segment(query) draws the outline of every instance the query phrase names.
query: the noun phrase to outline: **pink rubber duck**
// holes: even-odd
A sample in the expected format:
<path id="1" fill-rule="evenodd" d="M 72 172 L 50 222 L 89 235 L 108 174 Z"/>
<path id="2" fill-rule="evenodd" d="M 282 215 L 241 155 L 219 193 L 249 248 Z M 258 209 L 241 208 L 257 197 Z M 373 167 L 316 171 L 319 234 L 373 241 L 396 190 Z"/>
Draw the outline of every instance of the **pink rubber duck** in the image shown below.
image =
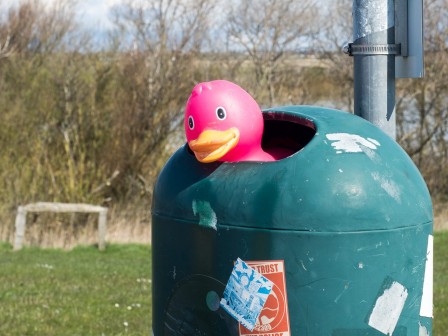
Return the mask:
<path id="1" fill-rule="evenodd" d="M 233 162 L 242 161 L 275 161 L 274 157 L 262 149 L 261 145 L 264 123 L 261 111 L 257 103 L 247 92 L 237 85 L 231 82 L 223 80 L 215 80 L 215 81 L 200 83 L 195 86 L 188 100 L 186 107 L 184 123 L 188 145 L 200 162 L 207 163 L 217 161 Z"/>

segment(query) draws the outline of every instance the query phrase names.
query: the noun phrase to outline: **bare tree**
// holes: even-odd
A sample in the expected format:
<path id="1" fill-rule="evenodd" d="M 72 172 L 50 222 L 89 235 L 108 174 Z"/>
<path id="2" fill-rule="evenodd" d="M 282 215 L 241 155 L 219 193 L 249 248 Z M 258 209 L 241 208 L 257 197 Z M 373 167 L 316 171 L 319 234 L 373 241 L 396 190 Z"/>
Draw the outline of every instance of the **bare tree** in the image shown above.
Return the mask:
<path id="1" fill-rule="evenodd" d="M 322 29 L 320 38 L 317 42 L 317 47 L 323 60 L 325 60 L 329 66 L 328 73 L 328 81 L 331 81 L 334 91 L 330 98 L 335 106 L 349 111 L 353 111 L 353 59 L 342 52 L 342 47 L 352 39 L 352 18 L 351 14 L 352 8 L 352 0 L 342 0 L 338 1 L 329 1 L 329 7 L 324 9 L 319 18 Z"/>
<path id="2" fill-rule="evenodd" d="M 113 170 L 118 170 L 125 176 L 133 183 L 141 186 L 145 192 L 152 190 L 150 181 L 155 177 L 164 160 L 164 142 L 180 123 L 183 106 L 194 84 L 194 61 L 200 50 L 208 32 L 209 22 L 209 14 L 215 4 L 210 0 L 191 1 L 187 0 L 154 0 L 152 1 L 130 1 L 116 13 L 116 25 L 121 31 L 121 40 L 125 42 L 118 50 L 118 64 L 120 88 L 114 98 L 117 113 L 113 114 L 117 141 L 110 161 L 117 165 Z M 152 176 L 142 178 L 142 168 L 151 172 Z"/>
<path id="3" fill-rule="evenodd" d="M 312 0 L 301 1 L 289 0 L 260 0 L 258 1 L 240 1 L 230 6 L 226 14 L 226 23 L 225 27 L 231 48 L 237 51 L 242 51 L 247 54 L 252 65 L 255 76 L 250 86 L 259 99 L 264 100 L 260 95 L 260 88 L 267 93 L 267 102 L 271 105 L 275 103 L 276 97 L 276 86 L 278 82 L 276 75 L 279 66 L 287 52 L 294 52 L 309 47 L 311 37 L 315 35 L 316 30 L 313 24 L 317 9 Z"/>
<path id="4" fill-rule="evenodd" d="M 17 7 L 11 7 L 5 21 L 0 23 L 0 55 L 10 55 L 13 53 L 25 53 L 37 55 L 37 54 L 51 52 L 58 48 L 63 44 L 63 40 L 75 25 L 72 13 L 75 2 L 66 0 L 55 1 L 54 6 L 49 7 L 44 5 L 43 1 L 33 0 L 22 0 Z"/>
<path id="5" fill-rule="evenodd" d="M 58 76 L 58 60 L 66 46 L 67 38 L 76 27 L 73 12 L 74 1 L 64 0 L 53 2 L 53 6 L 47 6 L 43 0 L 24 0 L 10 6 L 0 17 L 0 122 L 2 126 L 0 131 L 0 182 L 2 186 L 0 193 L 0 217 L 5 209 L 12 209 L 18 204 L 39 198 L 43 199 L 64 198 L 64 180 L 60 162 L 65 162 L 57 153 L 60 138 L 56 137 L 54 117 L 60 115 L 54 98 L 61 88 L 54 85 L 54 78 Z"/>
<path id="6" fill-rule="evenodd" d="M 5 41 L 2 43 L 0 43 L 0 59 L 3 58 L 5 58 L 10 56 L 13 54 L 13 50 L 14 49 L 10 48 L 10 43 L 11 37 L 9 34 L 5 37 Z"/>

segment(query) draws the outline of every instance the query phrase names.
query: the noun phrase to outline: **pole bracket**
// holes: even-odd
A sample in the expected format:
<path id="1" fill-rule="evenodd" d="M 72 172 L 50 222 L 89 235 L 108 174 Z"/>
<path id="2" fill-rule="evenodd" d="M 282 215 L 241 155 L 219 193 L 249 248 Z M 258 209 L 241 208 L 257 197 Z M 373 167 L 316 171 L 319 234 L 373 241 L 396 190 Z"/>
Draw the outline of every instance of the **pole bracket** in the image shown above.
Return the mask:
<path id="1" fill-rule="evenodd" d="M 401 55 L 401 44 L 383 44 L 361 45 L 352 43 L 348 43 L 343 47 L 343 51 L 350 56 L 359 55 L 365 55 L 363 56 L 372 55 Z"/>

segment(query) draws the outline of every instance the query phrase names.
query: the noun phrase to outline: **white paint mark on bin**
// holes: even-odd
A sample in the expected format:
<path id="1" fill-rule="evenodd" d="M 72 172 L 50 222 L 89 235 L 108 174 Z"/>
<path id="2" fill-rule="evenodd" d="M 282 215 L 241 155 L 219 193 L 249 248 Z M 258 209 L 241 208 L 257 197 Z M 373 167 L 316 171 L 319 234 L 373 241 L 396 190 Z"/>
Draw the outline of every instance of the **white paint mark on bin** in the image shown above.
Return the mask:
<path id="1" fill-rule="evenodd" d="M 385 192 L 399 203 L 401 203 L 401 194 L 399 186 L 392 180 L 388 179 L 380 174 L 379 172 L 372 172 L 371 175 L 374 180 L 379 183 L 381 187 Z"/>
<path id="2" fill-rule="evenodd" d="M 433 236 L 429 234 L 428 239 L 426 261 L 424 278 L 423 287 L 423 292 L 420 309 L 420 316 L 433 318 Z"/>
<path id="3" fill-rule="evenodd" d="M 426 327 L 424 326 L 419 322 L 419 336 L 430 336 L 430 334 Z"/>
<path id="4" fill-rule="evenodd" d="M 330 145 L 335 148 L 337 154 L 346 153 L 359 153 L 363 152 L 363 148 L 376 149 L 380 144 L 376 139 L 367 138 L 367 139 L 355 134 L 343 133 L 333 133 L 325 135 L 330 141 L 334 141 Z"/>
<path id="5" fill-rule="evenodd" d="M 193 212 L 195 216 L 199 214 L 199 225 L 213 229 L 216 231 L 217 229 L 217 217 L 210 204 L 208 201 L 193 200 L 192 207 Z"/>
<path id="6" fill-rule="evenodd" d="M 368 323 L 371 327 L 381 332 L 386 335 L 392 335 L 394 331 L 408 295 L 408 291 L 404 286 L 394 280 L 384 291 L 383 294 L 378 297 L 372 312 L 369 318 Z"/>
<path id="7" fill-rule="evenodd" d="M 372 138 L 367 138 L 367 140 L 373 143 L 378 146 L 380 146 L 380 143 L 376 140 Z"/>

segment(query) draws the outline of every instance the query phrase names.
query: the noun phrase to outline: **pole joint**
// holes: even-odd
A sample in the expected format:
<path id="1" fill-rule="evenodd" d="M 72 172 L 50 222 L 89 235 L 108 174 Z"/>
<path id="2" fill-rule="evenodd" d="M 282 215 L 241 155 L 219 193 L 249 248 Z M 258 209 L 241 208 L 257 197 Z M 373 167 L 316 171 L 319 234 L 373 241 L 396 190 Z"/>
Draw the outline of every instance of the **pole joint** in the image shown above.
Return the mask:
<path id="1" fill-rule="evenodd" d="M 397 55 L 395 56 L 401 55 L 401 44 L 379 44 L 363 45 L 351 43 L 347 43 L 349 44 L 344 45 L 342 49 L 344 53 L 350 56 L 359 55 L 367 56 L 370 55 Z"/>

